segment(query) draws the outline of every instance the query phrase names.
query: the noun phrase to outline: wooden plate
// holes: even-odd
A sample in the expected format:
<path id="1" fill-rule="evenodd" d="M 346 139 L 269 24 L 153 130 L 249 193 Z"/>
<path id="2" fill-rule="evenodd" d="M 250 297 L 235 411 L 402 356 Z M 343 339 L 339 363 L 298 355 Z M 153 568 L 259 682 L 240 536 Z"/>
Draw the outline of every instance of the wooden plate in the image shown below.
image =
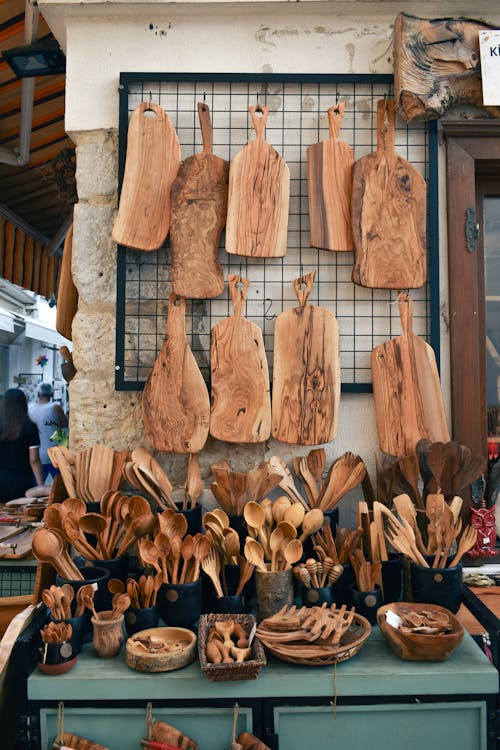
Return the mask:
<path id="1" fill-rule="evenodd" d="M 158 627 L 140 631 L 129 638 L 126 644 L 126 662 L 129 667 L 144 672 L 156 672 L 169 671 L 181 668 L 195 660 L 197 639 L 195 634 L 190 630 L 184 628 L 170 627 Z M 149 652 L 139 643 L 140 639 L 154 639 L 156 643 L 162 640 L 168 650 Z"/>

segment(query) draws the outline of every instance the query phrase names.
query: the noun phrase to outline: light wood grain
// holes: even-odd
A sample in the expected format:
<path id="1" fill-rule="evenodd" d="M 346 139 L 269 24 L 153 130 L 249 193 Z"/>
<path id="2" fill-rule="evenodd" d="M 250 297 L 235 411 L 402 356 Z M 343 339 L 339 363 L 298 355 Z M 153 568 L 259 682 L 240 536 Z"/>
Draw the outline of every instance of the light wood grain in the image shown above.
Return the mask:
<path id="1" fill-rule="evenodd" d="M 211 364 L 212 402 L 210 422 L 210 432 L 216 439 L 237 443 L 252 443 L 263 442 L 269 438 L 271 427 L 271 409 L 268 367 L 261 328 L 243 317 L 245 303 L 250 283 L 248 279 L 233 275 L 228 275 L 228 282 L 233 308 L 233 315 L 223 320 L 212 328 L 211 337 Z"/>
<path id="2" fill-rule="evenodd" d="M 426 187 L 424 179 L 412 165 L 394 152 L 394 102 L 381 100 L 377 104 L 377 151 L 362 158 L 355 163 L 353 171 L 352 206 L 352 226 L 355 251 L 355 263 L 351 277 L 354 282 L 365 287 L 399 289 L 421 287 L 426 281 Z"/>
<path id="3" fill-rule="evenodd" d="M 427 438 L 434 442 L 448 442 L 450 438 L 446 421 L 439 377 L 432 347 L 412 333 L 412 302 L 409 294 L 401 293 L 398 298 L 403 332 L 402 336 L 393 339 L 372 350 L 371 363 L 377 430 L 380 450 L 393 456 L 400 457 L 414 454 L 418 440 Z"/>
<path id="4" fill-rule="evenodd" d="M 114 223 L 112 236 L 117 243 L 140 250 L 151 251 L 160 248 L 167 237 L 170 221 L 170 191 L 180 165 L 180 147 L 176 132 L 168 116 L 159 105 L 150 102 L 140 104 L 133 112 L 128 128 L 126 162 L 118 212 Z"/>
<path id="5" fill-rule="evenodd" d="M 339 141 L 339 132 L 346 104 L 341 102 L 328 109 L 328 115 L 330 135 L 329 139 L 306 148 L 308 175 L 308 193 L 310 228 L 310 243 L 312 247 L 328 250 L 345 251 L 352 251 L 354 247 L 351 226 L 351 208 L 352 174 L 354 160 L 353 149 L 346 143 Z"/>
<path id="6" fill-rule="evenodd" d="M 157 450 L 175 453 L 197 453 L 203 448 L 208 435 L 210 404 L 207 388 L 197 364 L 187 342 L 185 332 L 185 299 L 171 293 L 169 301 L 166 338 L 143 391 L 142 403 L 143 421 L 148 442 Z"/>
<path id="7" fill-rule="evenodd" d="M 272 411 L 272 436 L 281 441 L 299 445 L 317 445 L 334 439 L 337 433 L 340 395 L 340 372 L 338 326 L 336 319 L 331 312 L 323 308 L 306 304 L 316 275 L 312 272 L 295 280 L 294 286 L 300 306 L 281 313 L 276 320 L 275 329 Z"/>
<path id="8" fill-rule="evenodd" d="M 73 225 L 71 225 L 68 231 L 65 239 L 57 295 L 56 320 L 56 330 L 67 339 L 72 340 L 72 322 L 78 308 L 78 291 L 74 283 L 71 270 L 72 260 Z"/>
<path id="9" fill-rule="evenodd" d="M 229 163 L 212 153 L 212 130 L 209 107 L 203 103 L 197 103 L 203 142 L 203 152 L 189 157 L 183 162 L 171 190 L 171 220 L 170 233 L 172 268 L 172 288 L 176 294 L 189 298 L 212 298 L 221 294 L 224 288 L 223 270 L 217 259 L 220 236 L 226 222 Z"/>
<path id="10" fill-rule="evenodd" d="M 230 161 L 229 180 L 228 209 L 226 228 L 226 252 L 233 254 L 257 257 L 283 257 L 286 253 L 290 181 L 289 169 L 284 160 L 271 145 L 264 140 L 264 132 L 269 110 L 267 106 L 260 107 L 261 117 L 257 117 L 257 107 L 250 105 L 249 110 L 257 137 Z"/>

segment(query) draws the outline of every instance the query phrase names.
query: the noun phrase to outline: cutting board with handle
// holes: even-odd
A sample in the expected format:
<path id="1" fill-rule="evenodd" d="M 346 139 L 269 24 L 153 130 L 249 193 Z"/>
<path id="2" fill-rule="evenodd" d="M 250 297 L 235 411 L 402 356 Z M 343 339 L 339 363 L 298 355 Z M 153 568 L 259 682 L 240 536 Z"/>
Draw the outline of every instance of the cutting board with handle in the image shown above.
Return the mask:
<path id="1" fill-rule="evenodd" d="M 282 313 L 276 318 L 274 338 L 274 360 L 272 406 L 272 436 L 281 441 L 299 445 L 315 445 L 328 442 L 335 438 L 338 424 L 340 393 L 340 372 L 338 324 L 333 314 L 324 308 L 307 304 L 315 277 L 315 271 L 294 280 L 294 288 L 300 306 Z"/>
<path id="2" fill-rule="evenodd" d="M 395 153 L 395 117 L 393 100 L 380 100 L 377 104 L 377 148 L 375 152 L 361 158 L 354 164 L 352 194 L 352 225 L 355 253 L 355 262 L 351 279 L 356 283 L 364 287 L 399 289 L 418 288 L 426 282 L 426 186 L 423 177 L 410 163 Z"/>
<path id="3" fill-rule="evenodd" d="M 169 299 L 166 337 L 143 391 L 142 404 L 143 421 L 147 438 L 155 450 L 176 453 L 197 453 L 203 448 L 208 435 L 210 404 L 207 388 L 192 352 L 188 345 L 185 332 L 185 299 L 171 293 Z"/>
<path id="4" fill-rule="evenodd" d="M 339 140 L 339 133 L 346 103 L 341 102 L 328 109 L 328 117 L 330 136 L 328 140 L 310 146 L 306 149 L 307 159 L 308 193 L 310 228 L 310 243 L 312 247 L 326 250 L 349 251 L 354 250 L 351 225 L 351 205 L 352 175 L 354 160 L 353 149 L 346 143 Z"/>
<path id="5" fill-rule="evenodd" d="M 450 442 L 450 437 L 446 420 L 438 371 L 433 348 L 412 332 L 412 301 L 409 293 L 401 292 L 398 297 L 402 329 L 402 335 L 374 348 L 371 357 L 371 366 L 378 438 L 380 450 L 392 456 L 399 457 L 415 454 L 418 440 L 428 439 L 432 442 Z"/>
<path id="6" fill-rule="evenodd" d="M 65 238 L 57 295 L 56 320 L 56 330 L 67 339 L 72 340 L 72 322 L 78 308 L 78 291 L 74 283 L 71 270 L 72 260 L 73 228 L 73 224 L 71 224 Z"/>
<path id="7" fill-rule="evenodd" d="M 245 146 L 231 161 L 229 175 L 228 211 L 226 225 L 226 251 L 232 254 L 257 257 L 283 257 L 286 253 L 290 183 L 290 175 L 288 166 L 272 145 L 264 141 L 264 133 L 269 112 L 268 107 L 250 105 L 249 111 L 256 134 L 256 138 Z"/>
<path id="8" fill-rule="evenodd" d="M 178 295 L 190 298 L 212 298 L 221 294 L 224 288 L 223 270 L 217 259 L 220 236 L 226 222 L 229 163 L 212 153 L 212 129 L 209 107 L 204 103 L 197 103 L 203 143 L 203 151 L 185 159 L 173 184 L 171 194 L 171 213 L 170 236 L 173 291 Z"/>
<path id="9" fill-rule="evenodd" d="M 125 169 L 117 216 L 114 223 L 112 237 L 119 244 L 139 250 L 150 251 L 160 248 L 168 235 L 170 220 L 170 191 L 180 165 L 180 144 L 172 123 L 163 108 L 153 102 L 138 104 L 131 117 L 128 129 Z"/>
<path id="10" fill-rule="evenodd" d="M 230 274 L 227 279 L 233 308 L 233 315 L 216 324 L 211 330 L 211 375 L 212 391 L 210 425 L 210 434 L 220 440 L 237 443 L 257 443 L 269 439 L 271 427 L 271 409 L 268 367 L 262 332 L 259 326 L 246 319 L 243 315 L 245 302 L 250 284 L 249 279 Z"/>

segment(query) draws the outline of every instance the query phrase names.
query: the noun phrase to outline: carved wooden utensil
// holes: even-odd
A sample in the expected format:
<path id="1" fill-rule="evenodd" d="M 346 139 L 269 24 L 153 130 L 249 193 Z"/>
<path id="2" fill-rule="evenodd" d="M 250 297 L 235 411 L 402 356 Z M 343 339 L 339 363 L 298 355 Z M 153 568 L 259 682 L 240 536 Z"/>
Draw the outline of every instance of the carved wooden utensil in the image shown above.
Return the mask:
<path id="1" fill-rule="evenodd" d="M 248 144 L 230 161 L 228 207 L 226 227 L 226 251 L 233 254 L 257 257 L 283 257 L 286 253 L 290 178 L 289 169 L 284 160 L 272 146 L 264 140 L 264 133 L 269 111 L 267 106 L 255 106 L 251 105 L 249 111 L 257 138 Z M 261 112 L 261 117 L 257 117 L 257 112 Z"/>
<path id="2" fill-rule="evenodd" d="M 397 457 L 414 454 L 419 440 L 427 438 L 434 442 L 448 442 L 450 438 L 445 415 L 439 377 L 434 352 L 431 346 L 412 333 L 412 302 L 409 294 L 401 293 L 398 298 L 403 334 L 373 349 L 371 357 L 371 363 L 377 430 L 380 450 Z"/>
<path id="3" fill-rule="evenodd" d="M 204 103 L 198 103 L 198 114 L 202 133 L 203 151 L 185 159 L 173 184 L 171 194 L 171 215 L 170 234 L 172 265 L 172 288 L 176 294 L 189 298 L 212 298 L 221 294 L 224 288 L 223 270 L 217 259 L 220 236 L 226 222 L 229 163 L 212 153 L 212 129 L 209 107 Z"/>
<path id="4" fill-rule="evenodd" d="M 294 288 L 300 305 L 277 316 L 275 324 L 274 365 L 272 409 L 272 436 L 281 441 L 301 445 L 316 445 L 334 440 L 337 432 L 340 395 L 340 369 L 338 324 L 333 314 L 324 308 L 306 304 L 316 276 L 314 272 L 294 280 Z"/>
<path id="5" fill-rule="evenodd" d="M 166 338 L 143 391 L 142 404 L 143 420 L 147 439 L 156 450 L 177 453 L 197 453 L 202 449 L 207 439 L 210 411 L 210 403 L 207 388 L 197 364 L 187 342 L 185 332 L 185 299 L 171 293 L 169 300 Z"/>
<path id="6" fill-rule="evenodd" d="M 71 224 L 65 239 L 57 295 L 56 320 L 56 330 L 67 339 L 72 340 L 72 322 L 78 307 L 78 291 L 74 283 L 71 270 L 72 256 L 73 232 L 73 224 Z"/>
<path id="7" fill-rule="evenodd" d="M 216 439 L 237 443 L 252 443 L 263 442 L 269 438 L 271 429 L 271 408 L 268 366 L 261 328 L 243 317 L 244 306 L 250 283 L 248 279 L 234 275 L 228 275 L 228 283 L 233 309 L 233 315 L 216 324 L 211 330 L 211 373 L 212 391 L 210 425 L 210 432 Z"/>
<path id="8" fill-rule="evenodd" d="M 140 250 L 151 251 L 160 248 L 168 235 L 170 220 L 170 191 L 180 165 L 180 144 L 173 125 L 165 111 L 157 103 L 140 103 L 133 113 L 128 128 L 125 170 L 118 211 L 113 228 L 112 236 L 117 243 Z"/>
<path id="9" fill-rule="evenodd" d="M 377 104 L 377 150 L 355 162 L 353 173 L 352 202 L 352 227 L 355 251 L 355 261 L 352 276 L 354 282 L 365 287 L 399 289 L 421 287 L 426 281 L 426 186 L 423 177 L 410 163 L 395 153 L 394 101 L 380 100 Z"/>
<path id="10" fill-rule="evenodd" d="M 339 141 L 339 132 L 346 104 L 341 102 L 327 109 L 330 135 L 329 139 L 310 146 L 306 149 L 308 172 L 308 192 L 310 227 L 310 243 L 312 247 L 328 250 L 343 251 L 353 251 L 353 244 L 350 213 L 351 209 L 352 174 L 354 160 L 353 149 L 346 143 Z"/>

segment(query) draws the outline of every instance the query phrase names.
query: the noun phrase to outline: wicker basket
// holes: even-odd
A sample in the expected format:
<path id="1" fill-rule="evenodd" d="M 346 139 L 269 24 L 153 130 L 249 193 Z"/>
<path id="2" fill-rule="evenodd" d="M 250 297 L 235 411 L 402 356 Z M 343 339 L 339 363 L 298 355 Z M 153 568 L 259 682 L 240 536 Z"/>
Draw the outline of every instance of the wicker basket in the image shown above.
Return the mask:
<path id="1" fill-rule="evenodd" d="M 280 643 L 276 642 L 267 642 L 261 635 L 261 640 L 269 651 L 281 660 L 299 665 L 316 666 L 330 665 L 348 660 L 358 653 L 365 641 L 371 633 L 371 626 L 367 619 L 356 613 L 349 629 L 343 633 L 339 646 L 320 645 L 315 642 Z"/>
<path id="2" fill-rule="evenodd" d="M 206 648 L 209 632 L 216 621 L 233 621 L 239 623 L 248 636 L 256 621 L 252 615 L 238 614 L 207 614 L 200 617 L 198 632 L 198 647 L 200 666 L 210 682 L 223 681 L 232 681 L 256 679 L 262 668 L 266 663 L 265 653 L 262 645 L 257 638 L 253 638 L 251 658 L 243 662 L 222 664 L 208 663 L 206 656 Z"/>

